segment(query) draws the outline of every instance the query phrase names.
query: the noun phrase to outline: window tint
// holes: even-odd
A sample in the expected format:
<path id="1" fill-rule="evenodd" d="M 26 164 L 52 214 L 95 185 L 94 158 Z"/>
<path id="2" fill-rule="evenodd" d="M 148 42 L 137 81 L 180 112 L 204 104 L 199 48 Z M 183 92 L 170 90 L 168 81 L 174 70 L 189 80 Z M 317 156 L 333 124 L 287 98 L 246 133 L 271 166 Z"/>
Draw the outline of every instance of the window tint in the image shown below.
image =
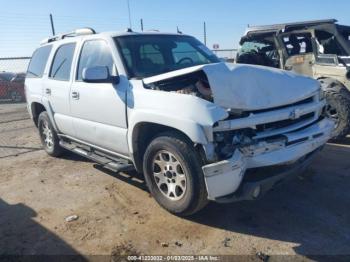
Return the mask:
<path id="1" fill-rule="evenodd" d="M 113 59 L 108 46 L 106 42 L 102 40 L 92 40 L 94 41 L 89 41 L 85 42 L 80 56 L 78 68 L 77 80 L 82 80 L 82 73 L 84 68 L 87 68 L 99 66 L 107 66 L 111 75 L 113 72 Z"/>
<path id="2" fill-rule="evenodd" d="M 164 59 L 163 55 L 160 51 L 160 46 L 156 44 L 145 44 L 147 45 L 142 45 L 140 48 L 140 53 L 141 61 L 145 63 L 150 62 L 148 63 L 152 63 L 156 65 L 160 65 L 164 64 Z"/>
<path id="3" fill-rule="evenodd" d="M 0 81 L 11 81 L 15 75 L 16 74 L 10 73 L 0 73 Z"/>
<path id="4" fill-rule="evenodd" d="M 123 62 L 127 69 L 129 77 L 134 78 L 141 78 L 153 76 L 157 74 L 165 73 L 197 65 L 217 63 L 221 61 L 205 46 L 193 37 L 178 35 L 162 35 L 161 37 L 158 35 L 133 35 L 131 36 L 124 36 L 116 37 L 115 40 L 122 56 Z"/>
<path id="5" fill-rule="evenodd" d="M 203 64 L 207 62 L 207 59 L 193 47 L 193 46 L 186 42 L 176 42 L 177 47 L 173 49 L 172 50 L 173 56 L 176 64 L 183 61 L 185 63 L 192 62 L 196 64 Z"/>
<path id="6" fill-rule="evenodd" d="M 41 78 L 44 72 L 47 61 L 52 48 L 51 44 L 50 46 L 45 46 L 40 48 L 35 51 L 33 55 L 28 68 L 26 77 L 29 78 L 34 78 L 36 77 Z"/>
<path id="7" fill-rule="evenodd" d="M 125 58 L 125 61 L 128 68 L 132 68 L 132 57 L 129 49 L 125 48 L 122 48 L 123 57 Z"/>
<path id="8" fill-rule="evenodd" d="M 61 80 L 68 81 L 70 78 L 71 67 L 76 43 L 72 43 L 70 44 L 66 44 L 61 46 L 57 51 L 54 58 L 50 73 L 50 77 L 57 80 Z"/>

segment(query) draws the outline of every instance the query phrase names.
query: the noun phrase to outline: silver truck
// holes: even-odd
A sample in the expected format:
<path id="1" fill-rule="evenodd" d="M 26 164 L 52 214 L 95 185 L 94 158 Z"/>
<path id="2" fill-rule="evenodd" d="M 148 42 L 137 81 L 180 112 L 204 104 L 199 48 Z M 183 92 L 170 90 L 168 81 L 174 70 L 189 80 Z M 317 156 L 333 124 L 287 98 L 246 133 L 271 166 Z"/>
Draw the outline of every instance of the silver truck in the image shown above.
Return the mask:
<path id="1" fill-rule="evenodd" d="M 29 66 L 25 83 L 29 112 L 39 132 L 43 147 L 49 155 L 56 157 L 69 150 L 86 157 L 115 172 L 126 172 L 133 169 L 144 174 L 145 180 L 152 195 L 160 205 L 170 212 L 182 216 L 191 215 L 203 208 L 210 199 L 221 203 L 257 199 L 274 186 L 300 173 L 329 139 L 334 128 L 334 122 L 324 114 L 326 104 L 318 81 L 278 69 L 247 65 L 236 65 L 223 63 L 204 45 L 191 36 L 176 34 L 123 32 L 119 33 L 98 33 L 87 28 L 45 39 L 34 53 Z"/>

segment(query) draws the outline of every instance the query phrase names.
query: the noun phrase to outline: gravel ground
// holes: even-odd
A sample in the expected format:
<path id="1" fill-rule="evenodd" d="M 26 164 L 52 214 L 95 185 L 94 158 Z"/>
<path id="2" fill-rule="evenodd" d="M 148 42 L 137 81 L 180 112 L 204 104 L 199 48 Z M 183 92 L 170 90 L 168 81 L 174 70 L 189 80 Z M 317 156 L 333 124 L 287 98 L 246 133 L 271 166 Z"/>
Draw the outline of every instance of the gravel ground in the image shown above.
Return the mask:
<path id="1" fill-rule="evenodd" d="M 302 260 L 313 259 L 313 255 L 350 255 L 350 249 L 350 171 L 350 138 L 342 144 L 330 144 L 317 156 L 308 172 L 315 174 L 312 178 L 304 180 L 297 179 L 272 191 L 261 200 L 254 202 L 245 202 L 223 205 L 212 203 L 205 209 L 191 218 L 183 219 L 169 214 L 159 207 L 148 193 L 142 178 L 133 173 L 125 174 L 116 174 L 103 169 L 96 164 L 72 154 L 59 159 L 47 156 L 41 148 L 35 127 L 26 113 L 24 104 L 0 104 L 0 254 L 66 254 L 97 255 L 126 254 L 165 254 L 251 255 L 257 259 L 265 260 L 265 255 L 299 255 Z M 67 223 L 66 218 L 72 215 L 79 216 L 76 220 Z"/>

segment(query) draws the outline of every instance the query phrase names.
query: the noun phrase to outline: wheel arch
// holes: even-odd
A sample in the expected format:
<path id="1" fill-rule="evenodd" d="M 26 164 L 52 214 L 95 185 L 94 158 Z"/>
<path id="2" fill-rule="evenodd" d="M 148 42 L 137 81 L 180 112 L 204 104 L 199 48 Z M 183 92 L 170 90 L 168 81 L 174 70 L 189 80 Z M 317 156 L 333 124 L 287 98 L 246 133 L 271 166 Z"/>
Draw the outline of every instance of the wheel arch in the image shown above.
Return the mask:
<path id="1" fill-rule="evenodd" d="M 42 103 L 36 102 L 32 102 L 30 107 L 32 116 L 32 118 L 37 128 L 38 126 L 38 120 L 39 116 L 42 112 L 47 111 L 45 107 Z"/>
<path id="2" fill-rule="evenodd" d="M 132 157 L 137 171 L 141 173 L 143 172 L 143 157 L 149 143 L 158 135 L 162 133 L 169 132 L 174 132 L 194 146 L 196 148 L 201 151 L 203 147 L 196 147 L 197 144 L 193 142 L 189 135 L 182 131 L 174 127 L 163 125 L 158 123 L 148 122 L 140 122 L 135 125 L 132 130 L 131 135 L 131 140 L 129 140 L 129 147 L 131 148 L 130 152 L 132 152 Z"/>
<path id="3" fill-rule="evenodd" d="M 46 111 L 48 115 L 52 125 L 55 131 L 58 133 L 58 129 L 54 118 L 54 114 L 49 102 L 47 99 L 42 99 L 41 102 L 37 101 L 32 101 L 31 104 L 30 109 L 31 111 L 31 115 L 36 126 L 38 126 L 38 118 L 41 112 Z"/>

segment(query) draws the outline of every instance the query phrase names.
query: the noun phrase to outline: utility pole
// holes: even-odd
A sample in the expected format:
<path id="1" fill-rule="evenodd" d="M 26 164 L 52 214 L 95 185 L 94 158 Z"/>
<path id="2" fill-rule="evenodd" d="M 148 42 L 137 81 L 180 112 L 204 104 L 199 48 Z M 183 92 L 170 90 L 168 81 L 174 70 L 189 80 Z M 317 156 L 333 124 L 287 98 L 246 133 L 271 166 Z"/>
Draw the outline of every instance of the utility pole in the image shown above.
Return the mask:
<path id="1" fill-rule="evenodd" d="M 55 29 L 54 25 L 53 18 L 52 14 L 50 14 L 50 20 L 53 37 L 55 34 Z"/>
<path id="2" fill-rule="evenodd" d="M 141 31 L 144 31 L 144 28 L 143 19 L 140 20 L 141 27 Z"/>
<path id="3" fill-rule="evenodd" d="M 203 27 L 204 31 L 204 44 L 207 45 L 207 37 L 206 26 L 206 22 L 204 22 L 204 29 Z"/>
<path id="4" fill-rule="evenodd" d="M 130 4 L 129 0 L 127 0 L 128 13 L 129 17 L 129 25 L 130 29 L 132 29 L 132 25 L 131 16 Z"/>

